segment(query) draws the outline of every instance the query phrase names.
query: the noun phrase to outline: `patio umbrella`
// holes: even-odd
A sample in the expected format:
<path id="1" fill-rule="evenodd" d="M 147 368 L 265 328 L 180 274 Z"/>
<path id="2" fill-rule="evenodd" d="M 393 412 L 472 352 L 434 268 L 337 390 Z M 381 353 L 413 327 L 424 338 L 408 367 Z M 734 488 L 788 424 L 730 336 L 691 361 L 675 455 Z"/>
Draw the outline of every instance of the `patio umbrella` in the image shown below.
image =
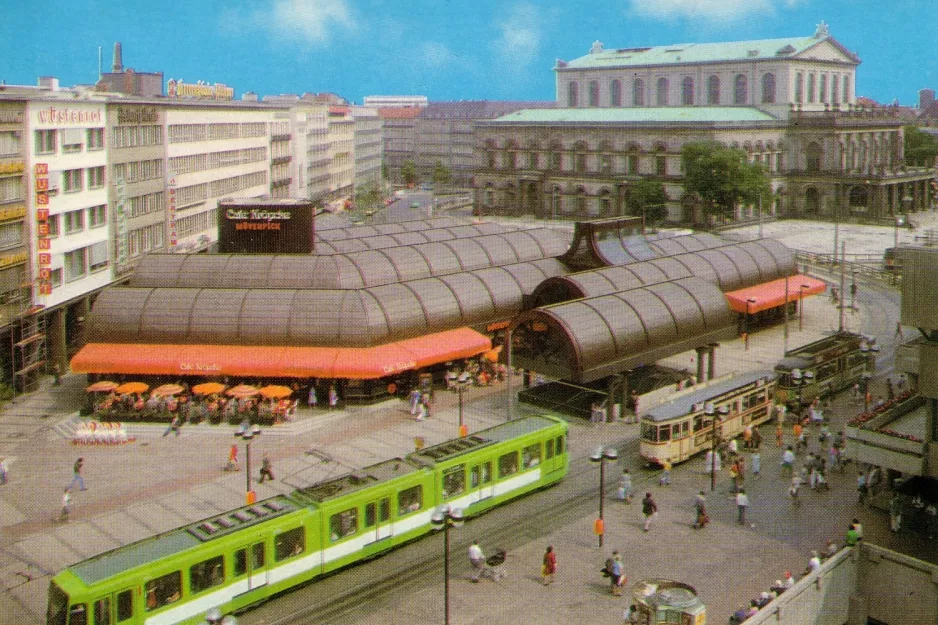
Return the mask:
<path id="1" fill-rule="evenodd" d="M 93 383 L 85 389 L 88 392 L 104 392 L 111 391 L 115 389 L 119 386 L 116 382 L 104 380 Z"/>
<path id="2" fill-rule="evenodd" d="M 154 389 L 151 393 L 152 396 L 172 396 L 181 393 L 185 390 L 180 384 L 164 384 Z"/>
<path id="3" fill-rule="evenodd" d="M 140 382 L 128 382 L 123 384 L 122 384 L 114 389 L 118 394 L 129 394 L 146 392 L 149 388 L 148 384 Z"/>
<path id="4" fill-rule="evenodd" d="M 263 397 L 273 399 L 286 398 L 293 394 L 293 390 L 287 386 L 277 385 L 270 385 L 261 388 L 259 392 Z"/>
<path id="5" fill-rule="evenodd" d="M 197 395 L 209 395 L 219 393 L 225 390 L 226 386 L 223 384 L 215 382 L 205 382 L 192 387 L 192 391 Z"/>
<path id="6" fill-rule="evenodd" d="M 259 389 L 253 386 L 242 384 L 229 389 L 226 394 L 230 396 L 240 398 L 247 398 L 255 396 L 259 393 Z"/>

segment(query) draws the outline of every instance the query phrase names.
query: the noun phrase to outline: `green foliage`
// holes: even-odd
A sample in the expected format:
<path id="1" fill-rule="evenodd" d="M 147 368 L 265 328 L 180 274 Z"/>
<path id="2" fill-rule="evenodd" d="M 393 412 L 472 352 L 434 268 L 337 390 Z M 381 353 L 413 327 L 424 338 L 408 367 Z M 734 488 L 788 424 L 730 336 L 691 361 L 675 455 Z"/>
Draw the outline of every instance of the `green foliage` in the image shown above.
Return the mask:
<path id="1" fill-rule="evenodd" d="M 685 190 L 696 195 L 702 200 L 704 210 L 709 216 L 732 215 L 734 207 L 739 203 L 756 204 L 761 196 L 765 202 L 771 202 L 771 190 L 769 182 L 761 165 L 747 162 L 746 154 L 742 150 L 727 148 L 715 142 L 694 142 L 683 145 L 682 154 L 682 162 L 685 175 Z"/>
<path id="2" fill-rule="evenodd" d="M 14 398 L 14 392 L 13 387 L 6 383 L 0 383 L 0 401 L 8 401 Z"/>
<path id="3" fill-rule="evenodd" d="M 401 176 L 405 184 L 412 184 L 416 183 L 418 178 L 417 174 L 416 163 L 412 160 L 407 160 L 402 164 L 401 171 Z"/>
<path id="4" fill-rule="evenodd" d="M 667 217 L 667 211 L 666 204 L 669 199 L 662 183 L 647 179 L 642 179 L 628 187 L 628 193 L 626 199 L 626 205 L 630 214 L 638 216 L 645 215 L 646 225 L 653 225 L 662 221 Z"/>
<path id="5" fill-rule="evenodd" d="M 379 187 L 375 182 L 369 182 L 355 189 L 355 205 L 357 209 L 364 210 L 372 210 L 379 206 L 381 195 Z"/>
<path id="6" fill-rule="evenodd" d="M 930 167 L 935 165 L 938 154 L 938 138 L 930 134 L 923 131 L 917 127 L 909 125 L 904 127 L 904 148 L 905 164 L 911 166 L 919 166 Z"/>
<path id="7" fill-rule="evenodd" d="M 451 173 L 449 169 L 443 165 L 442 161 L 439 160 L 435 163 L 432 175 L 433 182 L 438 185 L 447 185 L 451 180 Z"/>

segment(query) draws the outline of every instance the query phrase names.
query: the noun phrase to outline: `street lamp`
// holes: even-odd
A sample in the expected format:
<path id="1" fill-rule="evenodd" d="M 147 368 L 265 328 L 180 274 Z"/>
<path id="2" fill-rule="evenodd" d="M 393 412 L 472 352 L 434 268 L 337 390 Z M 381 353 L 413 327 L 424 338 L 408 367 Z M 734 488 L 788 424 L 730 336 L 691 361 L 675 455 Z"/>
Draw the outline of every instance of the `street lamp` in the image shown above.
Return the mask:
<path id="1" fill-rule="evenodd" d="M 595 531 L 598 536 L 599 546 L 603 547 L 604 525 L 604 495 L 605 473 L 605 465 L 606 461 L 610 461 L 615 462 L 618 458 L 618 453 L 615 448 L 609 447 L 604 449 L 600 447 L 590 456 L 590 462 L 599 463 L 600 467 L 599 509 L 599 518 L 595 527 Z"/>
<path id="2" fill-rule="evenodd" d="M 717 421 L 714 403 L 709 402 L 704 405 L 704 415 L 711 420 L 711 455 L 710 470 L 711 482 L 710 489 L 712 493 L 715 490 L 716 476 L 716 465 L 717 443 L 718 436 L 717 431 Z"/>
<path id="3" fill-rule="evenodd" d="M 462 379 L 457 379 L 456 385 L 458 393 L 459 403 L 458 421 L 459 431 L 459 436 L 463 437 L 467 436 L 467 428 L 464 424 L 464 402 L 463 395 L 465 388 L 468 384 L 468 380 Z"/>
<path id="4" fill-rule="evenodd" d="M 261 428 L 257 425 L 247 427 L 240 424 L 234 433 L 235 437 L 243 439 L 246 443 L 245 449 L 246 467 L 246 505 L 254 504 L 256 495 L 251 487 L 251 444 L 254 438 L 261 434 Z"/>
<path id="5" fill-rule="evenodd" d="M 221 612 L 218 608 L 211 608 L 205 615 L 202 625 L 237 625 L 238 621 L 233 615 L 223 616 Z"/>
<path id="6" fill-rule="evenodd" d="M 797 412 L 799 421 L 801 416 L 802 389 L 803 375 L 800 369 L 794 367 L 789 375 L 792 387 L 798 388 L 798 407 Z"/>
<path id="7" fill-rule="evenodd" d="M 801 284 L 799 291 L 799 331 L 803 331 L 803 315 L 804 297 L 804 293 L 806 289 L 810 288 L 810 285 L 806 284 Z"/>
<path id="8" fill-rule="evenodd" d="M 449 527 L 461 527 L 464 522 L 464 516 L 462 510 L 457 508 L 453 508 L 447 505 L 435 511 L 431 516 L 430 523 L 432 529 L 436 531 L 443 530 L 444 540 L 444 624 L 449 625 L 450 621 L 449 598 Z"/>
<path id="9" fill-rule="evenodd" d="M 750 309 L 751 305 L 756 304 L 757 300 L 754 298 L 749 298 L 746 300 L 746 304 L 745 335 L 745 350 L 748 351 L 749 347 L 749 341 L 750 321 L 751 311 Z"/>
<path id="10" fill-rule="evenodd" d="M 904 223 L 903 217 L 896 217 L 894 224 L 894 248 L 898 248 L 899 244 L 899 229 Z"/>
<path id="11" fill-rule="evenodd" d="M 851 305 L 850 307 L 851 311 L 856 311 L 856 307 L 855 302 L 858 289 L 856 280 L 857 280 L 858 269 L 853 269 L 852 272 L 851 295 Z"/>

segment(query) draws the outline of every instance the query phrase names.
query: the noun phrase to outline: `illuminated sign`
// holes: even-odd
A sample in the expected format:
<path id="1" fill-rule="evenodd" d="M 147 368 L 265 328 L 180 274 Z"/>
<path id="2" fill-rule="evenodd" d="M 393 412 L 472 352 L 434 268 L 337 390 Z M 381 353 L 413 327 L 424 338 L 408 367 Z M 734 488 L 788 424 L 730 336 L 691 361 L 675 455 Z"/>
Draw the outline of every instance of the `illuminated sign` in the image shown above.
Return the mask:
<path id="1" fill-rule="evenodd" d="M 312 204 L 306 201 L 288 200 L 229 200 L 219 202 L 219 253 L 271 254 L 288 253 L 310 254 L 313 250 L 314 225 Z"/>
<path id="2" fill-rule="evenodd" d="M 38 275 L 37 286 L 39 295 L 52 295 L 52 284 L 51 277 L 52 267 L 51 242 L 49 229 L 48 188 L 48 163 L 37 163 L 34 168 L 36 194 L 35 192 L 37 247 Z"/>
<path id="3" fill-rule="evenodd" d="M 115 180 L 116 192 L 116 210 L 117 262 L 118 266 L 126 265 L 128 254 L 128 242 L 126 204 L 126 185 L 124 177 L 119 177 Z"/>
<path id="4" fill-rule="evenodd" d="M 171 248 L 175 248 L 178 243 L 176 213 L 176 188 L 177 184 L 176 177 L 174 172 L 168 172 L 167 190 L 168 198 L 167 206 L 169 227 L 169 240 Z"/>
<path id="5" fill-rule="evenodd" d="M 12 206 L 0 207 L 0 221 L 10 220 L 25 217 L 26 213 L 26 205 L 19 205 L 17 206 Z"/>
<path id="6" fill-rule="evenodd" d="M 0 109 L 0 123 L 13 123 L 18 124 L 23 122 L 23 112 L 19 110 Z"/>
<path id="7" fill-rule="evenodd" d="M 132 107 L 120 106 L 117 113 L 118 124 L 146 124 L 159 123 L 159 111 L 154 107 Z"/>
<path id="8" fill-rule="evenodd" d="M 60 107 L 52 106 L 35 111 L 35 120 L 38 125 L 65 126 L 99 126 L 104 124 L 103 108 L 92 109 L 69 107 L 70 106 Z"/>
<path id="9" fill-rule="evenodd" d="M 200 82 L 194 84 L 186 83 L 181 80 L 170 79 L 167 83 L 167 94 L 169 98 L 194 98 L 218 100 L 234 100 L 234 89 L 222 83 L 216 83 L 212 85 L 206 83 Z"/>
<path id="10" fill-rule="evenodd" d="M 26 262 L 28 258 L 28 254 L 24 251 L 19 253 L 11 254 L 0 256 L 0 267 L 6 267 L 12 265 Z"/>
<path id="11" fill-rule="evenodd" d="M 25 163 L 21 161 L 16 161 L 14 162 L 0 163 L 0 175 L 5 174 L 14 174 L 21 173 L 25 171 Z"/>

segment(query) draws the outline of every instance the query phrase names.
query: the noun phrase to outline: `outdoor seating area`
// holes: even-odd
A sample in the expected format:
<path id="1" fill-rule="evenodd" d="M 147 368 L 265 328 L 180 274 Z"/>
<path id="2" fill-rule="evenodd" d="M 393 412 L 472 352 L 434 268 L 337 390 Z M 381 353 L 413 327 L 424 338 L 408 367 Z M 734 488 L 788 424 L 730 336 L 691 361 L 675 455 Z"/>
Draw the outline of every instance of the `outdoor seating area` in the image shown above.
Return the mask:
<path id="1" fill-rule="evenodd" d="M 293 420 L 298 402 L 293 396 L 299 390 L 283 385 L 256 386 L 242 383 L 231 387 L 218 382 L 206 382 L 189 387 L 186 383 L 163 384 L 151 389 L 148 383 L 136 381 L 121 383 L 101 379 L 87 387 L 88 399 L 86 413 L 103 422 L 156 422 L 171 423 L 177 416 L 182 423 L 196 424 L 201 422 L 238 424 L 247 419 L 254 424 L 271 425 Z"/>

